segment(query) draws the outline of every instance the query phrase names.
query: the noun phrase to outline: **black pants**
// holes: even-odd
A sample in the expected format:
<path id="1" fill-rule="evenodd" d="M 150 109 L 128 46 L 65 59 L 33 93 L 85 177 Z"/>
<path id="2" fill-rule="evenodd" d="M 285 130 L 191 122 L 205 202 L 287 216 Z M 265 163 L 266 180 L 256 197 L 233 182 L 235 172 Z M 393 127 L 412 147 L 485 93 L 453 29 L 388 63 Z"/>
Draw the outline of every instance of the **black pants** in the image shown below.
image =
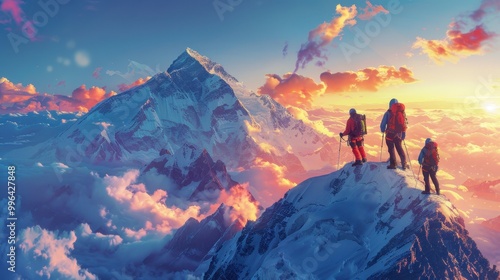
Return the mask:
<path id="1" fill-rule="evenodd" d="M 439 182 L 438 181 L 436 175 L 436 171 L 430 168 L 427 169 L 429 170 L 423 170 L 424 181 L 425 185 L 425 190 L 426 192 L 430 192 L 430 186 L 429 177 L 431 178 L 436 190 L 436 194 L 440 194 Z"/>
<path id="2" fill-rule="evenodd" d="M 390 157 L 390 164 L 394 166 L 396 166 L 396 160 L 395 149 L 396 149 L 398 153 L 401 160 L 402 165 L 407 163 L 406 162 L 406 158 L 405 153 L 402 147 L 402 140 L 399 138 L 396 138 L 392 139 L 386 139 L 386 143 L 388 148 L 388 150 Z"/>

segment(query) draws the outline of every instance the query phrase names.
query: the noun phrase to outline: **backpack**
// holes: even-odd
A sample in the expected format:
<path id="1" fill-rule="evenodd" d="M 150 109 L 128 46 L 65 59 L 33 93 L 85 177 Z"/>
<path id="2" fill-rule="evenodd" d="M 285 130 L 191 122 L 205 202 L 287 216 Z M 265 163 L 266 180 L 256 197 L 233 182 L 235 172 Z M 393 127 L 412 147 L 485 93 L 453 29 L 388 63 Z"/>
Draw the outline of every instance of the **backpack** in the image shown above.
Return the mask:
<path id="1" fill-rule="evenodd" d="M 387 129 L 393 132 L 399 133 L 401 132 L 405 132 L 407 128 L 407 120 L 405 112 L 405 105 L 401 103 L 394 103 L 389 110 L 389 118 L 388 125 Z"/>
<path id="2" fill-rule="evenodd" d="M 356 114 L 354 117 L 354 129 L 351 134 L 352 137 L 359 137 L 367 134 L 366 121 L 366 116 L 363 114 Z"/>
<path id="3" fill-rule="evenodd" d="M 428 142 L 425 146 L 425 152 L 423 162 L 424 165 L 433 166 L 437 166 L 439 163 L 440 158 L 439 156 L 438 149 L 438 145 L 436 142 L 430 141 L 432 142 Z"/>

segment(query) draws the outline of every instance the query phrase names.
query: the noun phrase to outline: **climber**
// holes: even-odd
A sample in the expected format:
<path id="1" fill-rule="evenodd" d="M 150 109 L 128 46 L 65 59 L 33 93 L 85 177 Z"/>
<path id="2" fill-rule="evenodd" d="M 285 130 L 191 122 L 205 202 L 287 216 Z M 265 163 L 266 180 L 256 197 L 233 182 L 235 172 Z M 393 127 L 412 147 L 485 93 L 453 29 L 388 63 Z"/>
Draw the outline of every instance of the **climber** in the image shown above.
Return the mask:
<path id="1" fill-rule="evenodd" d="M 355 162 L 351 165 L 353 166 L 363 165 L 362 164 L 367 161 L 365 151 L 363 146 L 364 144 L 364 137 L 363 137 L 366 133 L 366 119 L 364 115 L 357 114 L 356 110 L 353 108 L 349 110 L 350 117 L 346 123 L 346 127 L 344 132 L 339 134 L 341 138 L 345 135 L 349 135 L 348 141 L 353 153 L 355 157 Z"/>
<path id="2" fill-rule="evenodd" d="M 381 122 L 380 127 L 381 132 L 386 134 L 386 142 L 388 149 L 390 157 L 390 164 L 386 167 L 389 169 L 396 169 L 396 161 L 395 148 L 398 153 L 401 160 L 402 168 L 404 170 L 409 167 L 407 165 L 405 153 L 402 146 L 402 141 L 404 141 L 406 134 L 407 123 L 406 119 L 405 108 L 404 104 L 398 103 L 397 99 L 394 98 L 390 100 L 389 106 L 389 110 L 386 111 L 383 117 Z"/>
<path id="3" fill-rule="evenodd" d="M 425 189 L 421 194 L 430 194 L 430 186 L 429 177 L 431 178 L 436 190 L 436 194 L 440 195 L 439 183 L 437 179 L 436 174 L 438 170 L 439 158 L 438 148 L 438 144 L 430 138 L 426 138 L 425 145 L 422 149 L 419 155 L 418 159 L 420 166 L 421 164 L 422 172 L 424 177 Z"/>

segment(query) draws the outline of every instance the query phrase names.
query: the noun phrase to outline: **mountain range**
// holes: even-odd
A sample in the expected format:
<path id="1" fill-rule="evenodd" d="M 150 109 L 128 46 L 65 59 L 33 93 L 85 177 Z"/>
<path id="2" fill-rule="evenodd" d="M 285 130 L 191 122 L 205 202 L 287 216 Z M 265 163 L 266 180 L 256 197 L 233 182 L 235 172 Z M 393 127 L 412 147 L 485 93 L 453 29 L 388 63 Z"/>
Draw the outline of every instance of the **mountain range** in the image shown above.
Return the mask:
<path id="1" fill-rule="evenodd" d="M 267 95 L 258 95 L 249 91 L 219 65 L 190 49 L 186 49 L 172 64 L 167 71 L 156 75 L 145 83 L 120 94 L 109 98 L 95 106 L 92 110 L 55 138 L 34 146 L 15 152 L 29 159 L 39 158 L 52 162 L 57 161 L 114 167 L 118 165 L 134 166 L 151 163 L 161 150 L 167 149 L 170 153 L 174 153 L 186 143 L 205 150 L 217 160 L 222 160 L 230 169 L 247 168 L 258 158 L 280 164 L 292 166 L 298 171 L 322 168 L 330 163 L 333 158 L 333 151 L 327 143 L 328 138 L 296 119 L 282 106 Z"/>

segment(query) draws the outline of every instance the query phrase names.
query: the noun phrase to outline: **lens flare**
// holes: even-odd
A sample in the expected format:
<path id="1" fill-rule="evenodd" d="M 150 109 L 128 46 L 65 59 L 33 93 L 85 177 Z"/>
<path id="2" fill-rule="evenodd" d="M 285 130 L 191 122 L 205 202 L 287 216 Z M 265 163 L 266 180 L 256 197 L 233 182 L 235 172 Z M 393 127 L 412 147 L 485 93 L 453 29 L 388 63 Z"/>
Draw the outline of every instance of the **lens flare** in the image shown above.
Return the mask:
<path id="1" fill-rule="evenodd" d="M 489 104 L 484 104 L 483 107 L 486 112 L 491 113 L 495 113 L 497 109 L 497 106 L 496 105 L 492 103 L 487 103 Z"/>

